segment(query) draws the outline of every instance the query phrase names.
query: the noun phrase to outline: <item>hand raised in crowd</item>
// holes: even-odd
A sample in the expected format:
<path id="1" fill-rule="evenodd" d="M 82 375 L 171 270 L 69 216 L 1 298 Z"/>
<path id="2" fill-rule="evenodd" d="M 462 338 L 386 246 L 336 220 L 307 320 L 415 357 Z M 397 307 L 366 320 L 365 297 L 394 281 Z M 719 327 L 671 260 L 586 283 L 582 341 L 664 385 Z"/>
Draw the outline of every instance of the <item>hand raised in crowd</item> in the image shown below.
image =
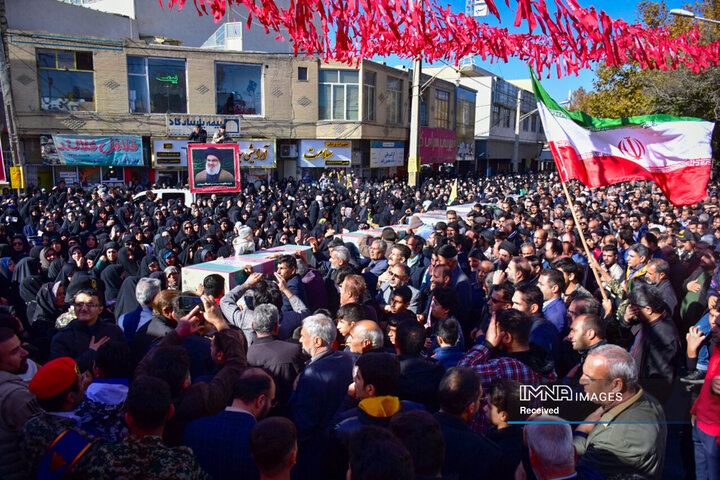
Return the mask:
<path id="1" fill-rule="evenodd" d="M 257 285 L 258 282 L 262 279 L 263 275 L 263 274 L 256 272 L 252 272 L 248 277 L 244 283 L 245 283 L 246 287 L 253 288 Z"/>
<path id="2" fill-rule="evenodd" d="M 585 418 L 584 423 L 579 425 L 575 430 L 577 432 L 588 434 L 592 431 L 600 420 L 606 407 L 602 406 L 598 408 Z"/>
<path id="3" fill-rule="evenodd" d="M 229 326 L 218 305 L 212 296 L 208 295 L 202 295 L 201 299 L 204 309 L 203 315 L 206 321 L 210 323 L 219 331 L 229 327 Z"/>
<path id="4" fill-rule="evenodd" d="M 200 306 L 196 306 L 186 315 L 178 320 L 175 330 L 178 335 L 182 338 L 188 337 L 199 332 L 202 328 L 201 324 L 202 318 L 200 314 Z"/>
<path id="5" fill-rule="evenodd" d="M 505 332 L 501 330 L 499 325 L 494 315 L 491 320 L 486 333 L 486 339 L 489 343 L 495 347 L 498 347 L 504 338 L 505 336 Z"/>
<path id="6" fill-rule="evenodd" d="M 706 335 L 702 332 L 698 326 L 691 326 L 686 336 L 687 346 L 687 356 L 690 358 L 696 358 L 699 349 L 706 339 Z"/>
<path id="7" fill-rule="evenodd" d="M 106 336 L 101 337 L 101 338 L 96 341 L 94 336 L 92 336 L 88 347 L 91 350 L 98 351 L 99 347 L 110 341 L 110 337 Z"/>
<path id="8" fill-rule="evenodd" d="M 701 285 L 697 280 L 693 280 L 695 281 L 692 281 L 687 284 L 687 288 L 688 292 L 695 293 L 699 292 L 700 291 L 702 286 Z"/>

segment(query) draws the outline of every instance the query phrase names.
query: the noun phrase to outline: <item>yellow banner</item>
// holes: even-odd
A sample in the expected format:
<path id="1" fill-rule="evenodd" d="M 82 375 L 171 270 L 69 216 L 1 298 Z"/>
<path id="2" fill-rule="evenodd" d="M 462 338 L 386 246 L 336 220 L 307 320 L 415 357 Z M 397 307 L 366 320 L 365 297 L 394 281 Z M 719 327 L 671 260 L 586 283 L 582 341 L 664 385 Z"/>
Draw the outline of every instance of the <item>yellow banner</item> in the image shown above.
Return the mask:
<path id="1" fill-rule="evenodd" d="M 12 189 L 25 189 L 25 181 L 23 173 L 23 168 L 19 166 L 10 167 L 10 181 Z"/>
<path id="2" fill-rule="evenodd" d="M 420 158 L 413 157 L 409 157 L 408 162 L 408 173 L 416 173 L 420 170 L 418 170 L 418 166 Z"/>

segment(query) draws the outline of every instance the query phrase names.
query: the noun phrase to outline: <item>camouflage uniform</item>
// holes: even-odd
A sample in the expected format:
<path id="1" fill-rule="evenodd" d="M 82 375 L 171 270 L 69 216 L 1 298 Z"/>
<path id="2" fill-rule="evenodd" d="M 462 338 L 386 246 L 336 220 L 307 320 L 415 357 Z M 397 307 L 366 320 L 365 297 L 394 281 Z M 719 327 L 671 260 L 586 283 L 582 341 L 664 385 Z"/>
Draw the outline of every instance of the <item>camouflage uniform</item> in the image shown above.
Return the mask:
<path id="1" fill-rule="evenodd" d="M 32 473 L 31 478 L 35 478 L 39 468 L 47 453 L 48 448 L 57 437 L 67 429 L 72 429 L 90 440 L 94 440 L 93 437 L 78 428 L 77 423 L 74 419 L 43 412 L 29 420 L 24 426 L 19 445 L 21 452 L 26 460 Z M 92 446 L 63 478 L 74 478 L 73 473 L 78 471 L 81 465 L 92 451 Z"/>
<path id="2" fill-rule="evenodd" d="M 140 438 L 130 435 L 121 442 L 112 444 L 105 444 L 97 448 L 83 465 L 83 476 L 88 480 L 97 479 L 120 478 L 129 480 L 136 479 L 156 480 L 167 479 L 177 479 L 184 480 L 205 479 L 210 480 L 210 476 L 202 470 L 191 450 L 187 447 L 169 447 L 164 444 L 161 437 L 148 437 Z"/>

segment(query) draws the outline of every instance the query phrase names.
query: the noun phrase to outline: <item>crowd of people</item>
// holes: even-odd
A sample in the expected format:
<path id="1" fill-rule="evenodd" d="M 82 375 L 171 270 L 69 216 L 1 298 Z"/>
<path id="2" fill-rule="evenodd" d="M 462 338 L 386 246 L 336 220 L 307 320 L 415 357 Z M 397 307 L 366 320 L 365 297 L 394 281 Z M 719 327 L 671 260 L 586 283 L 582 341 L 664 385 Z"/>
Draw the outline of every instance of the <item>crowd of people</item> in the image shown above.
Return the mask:
<path id="1" fill-rule="evenodd" d="M 206 196 L 187 206 L 180 200 L 161 201 L 150 190 L 141 202 L 131 200 L 141 188 L 83 188 L 61 184 L 49 191 L 31 188 L 19 196 L 4 192 L 0 207 L 0 478 L 147 478 L 412 480 L 417 479 L 661 479 L 669 449 L 679 450 L 687 478 L 720 479 L 720 207 L 716 182 L 710 182 L 707 200 L 694 206 L 673 207 L 653 183 L 633 182 L 591 190 L 570 183 L 569 202 L 554 172 L 461 179 L 434 177 L 413 188 L 401 179 L 368 180 L 331 172 L 313 183 L 287 180 L 247 185 L 239 194 Z M 222 275 L 210 272 L 200 284 L 183 286 L 182 267 L 280 245 L 301 245 L 312 252 L 277 255 L 272 276 L 246 270 L 242 284 L 228 285 Z M 342 233 L 382 227 L 382 235 L 344 243 Z M 422 212 L 444 210 L 444 218 L 426 225 Z M 680 433 L 668 444 L 668 425 L 678 423 Z M 452 210 L 458 204 L 474 205 L 467 215 Z"/>

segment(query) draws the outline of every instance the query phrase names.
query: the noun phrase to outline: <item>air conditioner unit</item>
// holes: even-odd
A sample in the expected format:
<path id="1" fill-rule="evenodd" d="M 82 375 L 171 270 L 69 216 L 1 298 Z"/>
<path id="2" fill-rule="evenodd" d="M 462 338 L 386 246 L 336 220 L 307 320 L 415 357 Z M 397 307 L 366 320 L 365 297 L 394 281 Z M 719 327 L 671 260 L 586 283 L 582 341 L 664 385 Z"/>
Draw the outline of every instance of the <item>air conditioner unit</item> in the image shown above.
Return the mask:
<path id="1" fill-rule="evenodd" d="M 280 156 L 283 158 L 298 158 L 298 150 L 296 144 L 284 144 L 280 146 Z"/>

